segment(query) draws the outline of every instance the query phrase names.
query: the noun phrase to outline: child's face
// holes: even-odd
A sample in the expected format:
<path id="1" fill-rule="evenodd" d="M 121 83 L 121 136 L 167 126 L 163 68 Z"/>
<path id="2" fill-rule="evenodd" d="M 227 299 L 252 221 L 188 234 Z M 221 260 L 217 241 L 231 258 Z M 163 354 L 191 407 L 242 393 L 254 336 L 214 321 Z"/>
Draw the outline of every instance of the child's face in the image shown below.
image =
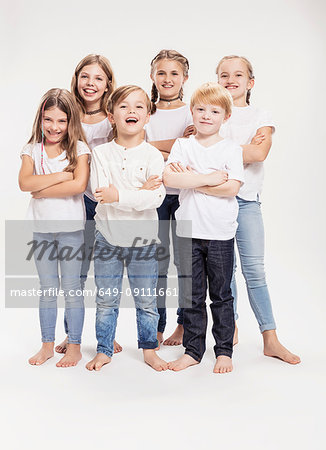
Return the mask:
<path id="1" fill-rule="evenodd" d="M 105 73 L 102 69 L 98 64 L 92 64 L 83 67 L 78 76 L 77 85 L 78 92 L 82 98 L 86 103 L 95 103 L 99 101 L 103 97 L 104 93 L 108 91 L 107 84 L 107 77 Z"/>
<path id="2" fill-rule="evenodd" d="M 163 59 L 156 63 L 154 72 L 151 78 L 155 85 L 159 93 L 160 97 L 165 99 L 178 97 L 180 91 L 184 83 L 189 77 L 184 77 L 182 65 L 176 61 L 167 59 Z"/>
<path id="3" fill-rule="evenodd" d="M 208 104 L 195 104 L 192 110 L 193 120 L 195 126 L 198 134 L 209 136 L 213 135 L 218 133 L 221 126 L 230 116 L 226 116 L 225 111 L 222 107 Z"/>
<path id="4" fill-rule="evenodd" d="M 58 143 L 63 140 L 67 133 L 68 127 L 68 123 L 67 114 L 63 112 L 57 107 L 53 107 L 44 111 L 43 116 L 43 127 L 44 135 L 47 141 L 53 143 Z"/>
<path id="5" fill-rule="evenodd" d="M 229 60 L 224 61 L 221 65 L 218 72 L 218 83 L 220 84 L 228 90 L 232 96 L 233 100 L 243 97 L 245 98 L 248 90 L 252 88 L 254 84 L 254 79 L 250 80 L 248 74 L 248 70 L 247 66 L 245 62 L 238 58 L 234 58 Z"/>
<path id="6" fill-rule="evenodd" d="M 132 92 L 123 100 L 114 106 L 113 114 L 109 114 L 109 120 L 116 125 L 118 135 L 126 135 L 133 136 L 142 132 L 145 124 L 149 122 L 150 113 L 147 109 L 146 98 L 144 92 L 137 90 Z"/>

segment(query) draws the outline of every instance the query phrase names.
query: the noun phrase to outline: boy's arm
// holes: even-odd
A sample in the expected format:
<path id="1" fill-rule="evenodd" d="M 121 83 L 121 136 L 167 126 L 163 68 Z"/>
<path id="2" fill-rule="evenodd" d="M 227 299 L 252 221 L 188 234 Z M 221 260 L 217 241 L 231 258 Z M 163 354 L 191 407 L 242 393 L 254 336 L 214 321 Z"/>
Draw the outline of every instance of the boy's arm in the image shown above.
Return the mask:
<path id="1" fill-rule="evenodd" d="M 209 174 L 205 174 L 195 173 L 191 171 L 187 170 L 182 170 L 181 164 L 175 162 L 168 165 L 165 169 L 163 175 L 163 181 L 166 186 L 174 188 L 185 189 L 193 189 L 198 188 L 204 186 L 215 186 L 225 182 L 226 178 L 225 177 L 226 172 L 218 170 L 213 172 Z"/>
<path id="2" fill-rule="evenodd" d="M 69 196 L 72 196 L 83 193 L 86 189 L 88 181 L 89 175 L 89 162 L 88 164 L 89 154 L 82 154 L 77 159 L 77 165 L 73 173 L 73 179 L 48 188 L 42 190 L 37 192 L 33 192 L 33 198 L 61 198 Z"/>
<path id="3" fill-rule="evenodd" d="M 123 189 L 119 189 L 119 198 L 117 204 L 111 204 L 121 209 L 130 208 L 140 211 L 150 209 L 155 209 L 159 207 L 162 203 L 165 197 L 165 189 L 162 183 L 160 187 L 154 190 L 144 190 L 140 189 L 136 190 Z M 157 152 L 153 150 L 153 155 L 149 164 L 148 176 L 155 175 L 161 176 L 163 172 L 164 167 L 164 163 L 162 155 Z"/>
<path id="4" fill-rule="evenodd" d="M 267 157 L 272 144 L 272 139 L 273 127 L 269 126 L 265 126 L 258 129 L 256 135 L 253 139 L 250 144 L 242 145 L 243 151 L 243 162 L 246 163 L 263 162 Z M 262 135 L 263 138 L 259 144 L 252 143 L 257 135 Z"/>
<path id="5" fill-rule="evenodd" d="M 31 156 L 24 154 L 22 156 L 22 163 L 21 168 L 19 174 L 19 186 L 21 190 L 29 192 L 38 191 L 42 190 L 54 185 L 68 181 L 73 179 L 73 174 L 68 172 L 60 172 L 51 174 L 41 175 L 34 175 L 34 162 Z"/>
<path id="6" fill-rule="evenodd" d="M 235 197 L 238 193 L 240 189 L 241 185 L 241 182 L 237 180 L 231 179 L 218 186 L 204 186 L 197 188 L 195 190 L 204 194 L 220 197 Z"/>

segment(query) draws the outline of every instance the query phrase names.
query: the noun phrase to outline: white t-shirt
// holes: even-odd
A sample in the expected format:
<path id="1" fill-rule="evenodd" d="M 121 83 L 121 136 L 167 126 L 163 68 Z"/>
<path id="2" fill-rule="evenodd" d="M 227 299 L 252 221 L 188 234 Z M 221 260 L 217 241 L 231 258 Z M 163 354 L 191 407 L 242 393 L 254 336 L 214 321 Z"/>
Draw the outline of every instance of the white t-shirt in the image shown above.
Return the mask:
<path id="1" fill-rule="evenodd" d="M 113 137 L 113 132 L 111 124 L 107 117 L 105 119 L 97 123 L 92 124 L 82 123 L 82 125 L 86 138 L 88 145 L 91 150 L 95 147 L 110 141 Z M 90 182 L 89 180 L 85 193 L 86 196 L 95 202 L 95 198 L 93 195 L 91 189 Z"/>
<path id="2" fill-rule="evenodd" d="M 84 228 L 85 218 L 85 214 L 83 198 L 83 194 L 59 198 L 49 198 L 31 199 L 27 213 L 27 220 L 34 220 L 34 231 L 48 233 L 77 231 Z M 69 163 L 66 157 L 66 150 L 54 158 L 49 158 L 44 148 L 43 155 L 43 166 L 45 174 L 50 174 L 62 172 Z M 28 155 L 33 159 L 34 165 L 34 175 L 44 175 L 41 164 L 41 143 L 36 143 L 35 145 L 31 144 L 26 145 L 22 150 L 21 155 Z M 78 141 L 77 146 L 77 155 L 91 154 L 88 147 L 83 141 Z"/>
<path id="3" fill-rule="evenodd" d="M 167 110 L 163 109 L 157 109 L 155 113 L 150 117 L 149 123 L 145 125 L 146 137 L 147 142 L 174 139 L 182 137 L 185 129 L 193 123 L 191 111 L 189 105 L 185 105 L 179 108 Z M 178 195 L 180 191 L 177 189 L 166 187 L 166 193 L 170 195 Z"/>
<path id="4" fill-rule="evenodd" d="M 235 197 L 217 197 L 201 193 L 192 189 L 182 189 L 179 196 L 180 205 L 175 214 L 177 222 L 177 235 L 183 237 L 191 237 L 200 239 L 217 240 L 227 240 L 232 239 L 235 235 L 237 227 L 238 203 Z M 177 139 L 173 146 L 167 163 L 180 162 L 185 167 L 188 165 L 198 172 L 204 174 L 208 174 L 216 170 L 227 170 L 229 179 L 233 179 L 243 182 L 244 176 L 242 153 L 242 148 L 230 139 L 225 139 L 209 147 L 202 146 L 193 135 L 188 138 Z M 190 230 L 190 221 L 192 221 L 192 233 Z"/>
<path id="5" fill-rule="evenodd" d="M 220 134 L 222 137 L 229 138 L 241 145 L 249 144 L 259 128 L 266 126 L 270 126 L 275 132 L 275 125 L 269 112 L 257 108 L 250 105 L 246 107 L 233 107 L 231 116 L 229 120 L 220 127 Z M 263 162 L 256 162 L 244 164 L 245 181 L 239 192 L 238 196 L 245 200 L 252 201 L 256 201 L 261 194 L 264 176 L 264 169 Z"/>
<path id="6" fill-rule="evenodd" d="M 156 208 L 161 205 L 165 196 L 165 189 L 163 185 L 159 188 L 154 190 L 139 190 L 145 182 L 151 175 L 157 175 L 161 177 L 164 169 L 164 160 L 162 155 L 155 147 L 144 141 L 136 147 L 126 148 L 118 144 L 114 141 L 95 147 L 92 153 L 91 170 L 91 185 L 93 192 L 99 187 L 105 187 L 112 183 L 119 190 L 119 201 L 105 204 L 97 203 L 95 219 L 97 228 L 111 245 L 125 247 L 149 245 L 153 238 L 157 243 L 158 219 Z M 137 237 L 142 238 L 135 243 Z M 147 238 L 147 243 L 143 241 Z"/>

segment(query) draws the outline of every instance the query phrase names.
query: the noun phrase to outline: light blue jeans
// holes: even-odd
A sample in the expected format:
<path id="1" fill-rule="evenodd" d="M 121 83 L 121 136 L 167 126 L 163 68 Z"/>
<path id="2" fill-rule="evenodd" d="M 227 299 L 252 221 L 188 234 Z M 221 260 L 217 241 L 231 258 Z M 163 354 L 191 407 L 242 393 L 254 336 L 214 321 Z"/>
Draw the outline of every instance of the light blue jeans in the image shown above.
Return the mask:
<path id="1" fill-rule="evenodd" d="M 156 295 L 158 268 L 155 245 L 140 247 L 118 247 L 110 245 L 100 232 L 96 230 L 95 235 L 94 259 L 95 281 L 97 289 L 96 301 L 97 305 L 96 316 L 96 337 L 98 342 L 97 353 L 103 353 L 110 357 L 113 355 L 113 346 L 122 291 L 122 285 L 124 268 L 126 264 L 130 288 L 130 293 L 133 297 L 135 302 L 138 337 L 138 348 L 147 349 L 154 349 L 158 346 L 157 335 L 157 328 L 159 315 L 157 310 Z"/>
<path id="2" fill-rule="evenodd" d="M 236 235 L 236 241 L 240 259 L 242 273 L 245 278 L 249 301 L 258 323 L 261 333 L 267 330 L 277 329 L 273 315 L 271 302 L 266 281 L 264 266 L 264 228 L 261 211 L 261 205 L 259 201 L 249 201 L 236 197 L 239 205 L 238 224 Z M 237 290 L 235 278 L 236 264 L 235 260 L 231 287 L 234 300 L 234 305 L 235 319 L 238 319 L 237 308 Z"/>
<path id="3" fill-rule="evenodd" d="M 42 342 L 54 342 L 55 338 L 55 330 L 57 315 L 57 295 L 60 288 L 63 290 L 65 301 L 65 318 L 67 329 L 68 343 L 76 344 L 80 344 L 84 320 L 84 300 L 81 289 L 80 275 L 82 260 L 82 253 L 77 251 L 82 247 L 84 241 L 83 230 L 73 232 L 47 233 L 34 233 L 33 238 L 39 244 L 43 243 L 34 251 L 34 258 L 40 281 L 40 288 L 42 292 L 39 303 L 39 313 L 42 338 Z M 60 264 L 61 280 L 59 276 L 59 266 Z"/>

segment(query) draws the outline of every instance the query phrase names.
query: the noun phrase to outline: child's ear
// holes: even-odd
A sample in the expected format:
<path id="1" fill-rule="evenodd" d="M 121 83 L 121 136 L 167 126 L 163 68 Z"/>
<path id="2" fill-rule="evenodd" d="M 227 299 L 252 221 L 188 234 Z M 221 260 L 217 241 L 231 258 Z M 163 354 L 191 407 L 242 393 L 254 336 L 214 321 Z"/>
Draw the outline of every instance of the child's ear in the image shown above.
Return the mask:
<path id="1" fill-rule="evenodd" d="M 231 113 L 227 115 L 227 113 L 225 116 L 223 122 L 224 123 L 231 117 Z"/>
<path id="2" fill-rule="evenodd" d="M 145 123 L 146 125 L 149 121 L 150 117 L 150 113 L 149 111 L 146 117 Z"/>
<path id="3" fill-rule="evenodd" d="M 255 83 L 255 80 L 254 79 L 250 79 L 248 83 L 247 88 L 248 90 L 253 88 Z"/>
<path id="4" fill-rule="evenodd" d="M 108 115 L 108 119 L 112 125 L 113 124 L 115 123 L 114 119 L 113 114 L 109 112 Z"/>

